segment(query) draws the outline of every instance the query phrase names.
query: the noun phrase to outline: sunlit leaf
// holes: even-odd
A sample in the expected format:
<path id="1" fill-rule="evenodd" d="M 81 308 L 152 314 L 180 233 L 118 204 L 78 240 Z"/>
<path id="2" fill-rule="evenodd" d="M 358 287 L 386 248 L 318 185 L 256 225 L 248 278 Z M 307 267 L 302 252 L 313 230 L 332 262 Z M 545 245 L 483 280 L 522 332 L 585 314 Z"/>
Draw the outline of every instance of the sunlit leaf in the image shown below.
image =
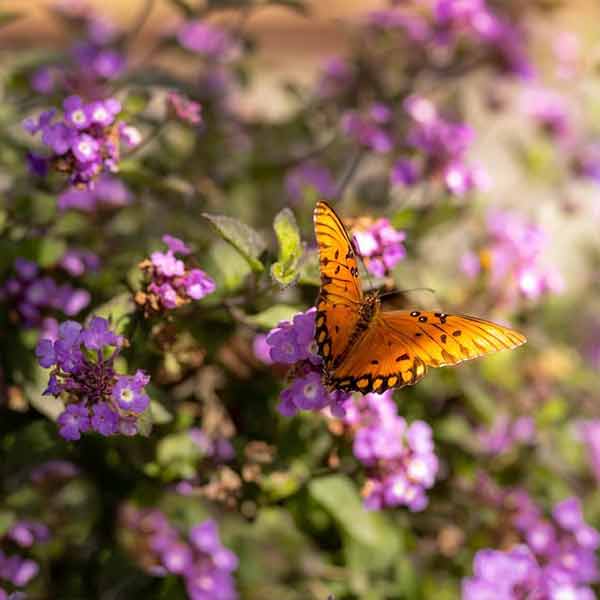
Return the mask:
<path id="1" fill-rule="evenodd" d="M 298 277 L 298 267 L 303 252 L 302 243 L 299 230 L 293 213 L 289 208 L 285 208 L 275 217 L 274 224 L 274 229 L 276 233 L 279 245 L 279 251 L 278 260 L 271 267 L 271 274 L 276 281 L 283 286 L 287 286 L 293 283 Z"/>
<path id="2" fill-rule="evenodd" d="M 228 242 L 242 254 L 254 271 L 260 272 L 265 269 L 259 258 L 266 248 L 266 243 L 262 236 L 252 228 L 238 220 L 228 216 L 203 213 L 204 217 L 209 220 L 224 240 Z"/>

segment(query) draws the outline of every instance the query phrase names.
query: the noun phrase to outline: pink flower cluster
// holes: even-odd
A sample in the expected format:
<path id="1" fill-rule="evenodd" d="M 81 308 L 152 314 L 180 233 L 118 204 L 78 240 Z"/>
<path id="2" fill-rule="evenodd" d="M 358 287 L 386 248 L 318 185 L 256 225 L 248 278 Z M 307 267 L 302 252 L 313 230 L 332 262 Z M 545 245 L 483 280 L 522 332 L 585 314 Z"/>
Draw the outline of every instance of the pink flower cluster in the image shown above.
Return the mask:
<path id="1" fill-rule="evenodd" d="M 365 261 L 368 270 L 376 277 L 383 277 L 389 273 L 399 261 L 405 258 L 406 251 L 403 245 L 407 235 L 402 231 L 396 230 L 386 218 L 379 218 L 367 228 L 357 226 L 352 228 L 353 237 L 359 252 Z"/>
<path id="2" fill-rule="evenodd" d="M 169 249 L 165 252 L 156 251 L 152 253 L 149 260 L 147 259 L 140 263 L 140 268 L 146 273 L 147 279 L 144 289 L 136 294 L 135 301 L 147 314 L 173 309 L 201 298 L 215 291 L 216 286 L 213 280 L 202 270 L 195 268 L 189 269 L 182 259 L 176 255 L 187 256 L 191 253 L 190 248 L 179 239 L 167 234 L 162 239 Z"/>
<path id="3" fill-rule="evenodd" d="M 497 291 L 505 301 L 511 302 L 520 296 L 533 300 L 539 300 L 544 294 L 563 291 L 563 279 L 555 266 L 544 264 L 543 257 L 544 253 L 549 244 L 549 239 L 541 227 L 526 221 L 514 213 L 497 210 L 488 213 L 487 226 L 489 242 L 478 254 L 471 252 L 464 255 L 461 262 L 463 272 L 473 278 L 484 272 L 488 276 L 491 287 Z"/>
<path id="4" fill-rule="evenodd" d="M 353 453 L 366 467 L 367 479 L 363 492 L 365 497 L 365 506 L 373 511 L 388 507 L 406 506 L 412 511 L 422 511 L 427 505 L 426 490 L 433 485 L 438 469 L 438 460 L 434 452 L 431 427 L 423 421 L 415 421 L 409 425 L 404 418 L 398 415 L 392 391 L 388 390 L 382 394 L 368 394 L 357 399 L 348 399 L 344 404 L 345 415 L 342 421 L 353 431 Z"/>

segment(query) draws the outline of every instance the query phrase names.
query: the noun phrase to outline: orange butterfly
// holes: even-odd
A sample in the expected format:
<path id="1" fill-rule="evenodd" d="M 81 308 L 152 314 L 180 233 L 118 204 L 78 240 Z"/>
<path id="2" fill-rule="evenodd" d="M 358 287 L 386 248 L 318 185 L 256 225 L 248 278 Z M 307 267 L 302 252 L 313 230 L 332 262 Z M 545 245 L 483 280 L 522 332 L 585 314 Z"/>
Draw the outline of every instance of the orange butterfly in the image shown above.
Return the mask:
<path id="1" fill-rule="evenodd" d="M 514 348 L 526 342 L 525 336 L 515 331 L 476 317 L 415 310 L 411 311 L 383 311 L 377 290 L 363 293 L 357 263 L 355 248 L 339 217 L 326 202 L 318 201 L 314 211 L 315 234 L 319 249 L 321 284 L 317 305 L 315 339 L 324 365 L 325 383 L 330 389 L 380 393 L 387 389 L 415 384 L 424 377 L 428 366 L 437 367 L 452 365 L 501 350 Z"/>

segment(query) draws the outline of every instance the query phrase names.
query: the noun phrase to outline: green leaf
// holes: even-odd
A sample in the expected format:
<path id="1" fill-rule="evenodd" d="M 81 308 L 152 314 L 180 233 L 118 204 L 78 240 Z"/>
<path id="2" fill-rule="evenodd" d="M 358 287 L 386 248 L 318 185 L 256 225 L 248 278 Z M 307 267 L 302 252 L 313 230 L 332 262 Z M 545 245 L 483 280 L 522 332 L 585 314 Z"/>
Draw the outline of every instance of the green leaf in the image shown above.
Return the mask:
<path id="1" fill-rule="evenodd" d="M 266 248 L 266 243 L 259 233 L 247 225 L 233 218 L 221 215 L 215 215 L 203 213 L 204 217 L 209 220 L 224 240 L 229 243 L 240 252 L 254 271 L 259 272 L 263 271 L 264 267 L 259 258 Z"/>
<path id="2" fill-rule="evenodd" d="M 215 276 L 217 287 L 217 291 L 225 294 L 239 289 L 242 285 L 245 279 L 251 272 L 248 262 L 230 245 L 220 240 L 211 246 L 208 255 L 207 266 Z"/>
<path id="3" fill-rule="evenodd" d="M 275 216 L 274 224 L 274 228 L 279 244 L 279 250 L 278 261 L 271 266 L 271 275 L 279 284 L 285 287 L 295 282 L 299 275 L 298 270 L 300 259 L 303 253 L 302 243 L 299 230 L 293 213 L 289 208 L 285 208 Z"/>
<path id="4" fill-rule="evenodd" d="M 246 320 L 249 324 L 265 329 L 271 329 L 278 325 L 280 321 L 290 320 L 293 315 L 303 310 L 301 307 L 292 305 L 275 305 L 255 315 L 248 316 Z"/>
<path id="5" fill-rule="evenodd" d="M 309 491 L 314 500 L 323 506 L 349 537 L 367 548 L 381 559 L 391 562 L 396 561 L 399 548 L 399 540 L 389 519 L 381 513 L 367 511 L 364 507 L 355 486 L 349 478 L 343 475 L 332 475 L 312 480 L 309 485 Z"/>

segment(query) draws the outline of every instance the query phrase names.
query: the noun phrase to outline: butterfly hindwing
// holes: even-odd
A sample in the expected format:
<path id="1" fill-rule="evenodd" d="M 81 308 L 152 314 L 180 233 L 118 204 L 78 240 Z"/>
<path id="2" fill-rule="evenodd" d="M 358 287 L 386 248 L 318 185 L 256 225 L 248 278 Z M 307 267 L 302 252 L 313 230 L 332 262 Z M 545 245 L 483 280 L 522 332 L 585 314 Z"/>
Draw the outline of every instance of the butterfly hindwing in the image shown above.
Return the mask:
<path id="1" fill-rule="evenodd" d="M 382 311 L 343 362 L 332 375 L 335 386 L 348 391 L 373 392 L 382 393 L 385 389 L 415 384 L 423 378 L 428 367 L 438 367 L 450 365 L 502 350 L 517 347 L 526 341 L 524 336 L 515 331 L 485 320 L 474 317 L 423 311 Z"/>
<path id="2" fill-rule="evenodd" d="M 314 225 L 319 254 L 321 281 L 320 293 L 317 302 L 316 331 L 316 340 L 319 353 L 323 359 L 326 368 L 331 368 L 347 349 L 352 334 L 359 319 L 359 309 L 364 299 L 359 278 L 356 251 L 340 220 L 332 209 L 324 202 L 318 202 L 314 211 Z"/>

